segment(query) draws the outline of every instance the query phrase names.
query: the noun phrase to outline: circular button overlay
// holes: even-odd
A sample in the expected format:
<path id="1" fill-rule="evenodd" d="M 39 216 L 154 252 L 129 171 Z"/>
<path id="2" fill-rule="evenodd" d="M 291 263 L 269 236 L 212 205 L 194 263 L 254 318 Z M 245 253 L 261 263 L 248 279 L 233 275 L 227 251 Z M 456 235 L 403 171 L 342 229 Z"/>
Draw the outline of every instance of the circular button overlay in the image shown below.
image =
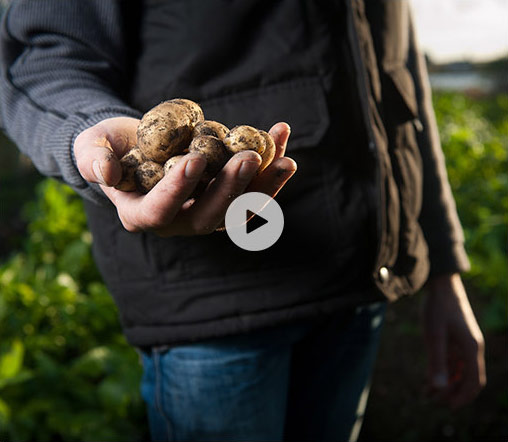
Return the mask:
<path id="1" fill-rule="evenodd" d="M 284 219 L 282 210 L 279 205 L 274 199 L 263 193 L 255 192 L 248 192 L 235 199 L 230 205 L 226 213 L 225 220 L 225 225 L 227 233 L 231 240 L 239 247 L 248 251 L 259 251 L 267 249 L 271 246 L 278 240 L 282 233 L 284 225 Z"/>

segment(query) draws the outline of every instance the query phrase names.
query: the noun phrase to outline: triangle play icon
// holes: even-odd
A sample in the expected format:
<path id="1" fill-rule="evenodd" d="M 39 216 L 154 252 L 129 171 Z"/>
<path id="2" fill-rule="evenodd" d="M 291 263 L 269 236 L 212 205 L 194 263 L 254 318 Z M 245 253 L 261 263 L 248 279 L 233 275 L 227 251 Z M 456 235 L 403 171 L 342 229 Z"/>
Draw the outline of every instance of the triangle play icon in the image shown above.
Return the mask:
<path id="1" fill-rule="evenodd" d="M 246 210 L 246 220 L 249 220 L 246 225 L 246 229 L 247 234 L 248 234 L 269 222 L 264 218 L 249 210 Z"/>

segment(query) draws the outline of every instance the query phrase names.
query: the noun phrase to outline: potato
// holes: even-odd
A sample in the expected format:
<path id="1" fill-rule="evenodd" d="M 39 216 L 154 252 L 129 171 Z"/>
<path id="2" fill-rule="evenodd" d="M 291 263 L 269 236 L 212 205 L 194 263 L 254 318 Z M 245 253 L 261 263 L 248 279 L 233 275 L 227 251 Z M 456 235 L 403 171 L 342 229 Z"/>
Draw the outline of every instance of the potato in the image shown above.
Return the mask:
<path id="1" fill-rule="evenodd" d="M 224 125 L 218 122 L 209 120 L 206 120 L 196 125 L 193 132 L 193 138 L 203 135 L 208 135 L 213 136 L 221 140 L 225 140 L 224 139 L 230 130 Z"/>
<path id="2" fill-rule="evenodd" d="M 205 156 L 207 161 L 207 165 L 203 174 L 202 181 L 207 182 L 214 178 L 227 162 L 231 156 L 225 147 L 223 142 L 219 139 L 213 136 L 207 135 L 202 135 L 193 139 L 189 147 L 189 152 L 199 153 Z"/>
<path id="3" fill-rule="evenodd" d="M 259 174 L 270 165 L 274 158 L 275 157 L 276 149 L 275 143 L 273 139 L 270 134 L 260 129 L 259 132 L 265 139 L 266 145 L 264 152 L 261 154 L 262 160 L 261 164 L 258 169 L 257 174 Z"/>
<path id="4" fill-rule="evenodd" d="M 256 128 L 245 125 L 233 127 L 224 139 L 224 143 L 227 149 L 233 154 L 246 150 L 253 150 L 262 155 L 266 147 L 266 142 L 264 137 Z"/>
<path id="5" fill-rule="evenodd" d="M 136 186 L 139 192 L 147 194 L 163 177 L 164 175 L 164 170 L 163 166 L 155 162 L 151 161 L 146 161 L 138 166 L 134 174 Z"/>
<path id="6" fill-rule="evenodd" d="M 120 163 L 122 168 L 122 177 L 119 183 L 115 187 L 116 189 L 124 191 L 136 191 L 136 185 L 134 176 L 137 168 L 142 163 L 146 160 L 141 151 L 136 145 L 120 159 Z"/>
<path id="7" fill-rule="evenodd" d="M 171 157 L 180 154 L 190 143 L 194 126 L 204 119 L 202 111 L 197 104 L 189 100 L 179 99 L 164 102 L 156 106 L 144 115 L 138 126 L 137 133 L 138 145 L 145 157 L 150 160 L 162 164 Z"/>
<path id="8" fill-rule="evenodd" d="M 195 126 L 199 123 L 204 121 L 204 115 L 202 110 L 200 106 L 196 103 L 190 100 L 181 98 L 177 98 L 168 101 L 185 107 L 191 119 L 191 123 Z"/>
<path id="9" fill-rule="evenodd" d="M 162 177 L 170 171 L 186 153 L 193 152 L 206 156 L 207 165 L 194 194 L 202 192 L 208 184 L 220 171 L 233 154 L 247 150 L 253 150 L 261 156 L 262 161 L 257 174 L 261 173 L 274 159 L 276 148 L 272 137 L 266 132 L 247 125 L 236 126 L 229 131 L 227 127 L 218 122 L 204 119 L 203 111 L 197 103 L 187 99 L 177 98 L 159 104 L 144 115 L 138 126 L 137 132 L 138 144 L 120 160 L 122 168 L 122 179 L 115 187 L 120 190 L 129 191 L 137 190 L 143 193 L 148 193 Z"/>
<path id="10" fill-rule="evenodd" d="M 184 157 L 184 155 L 177 155 L 170 158 L 165 162 L 164 167 L 164 172 L 166 175 L 169 171 L 178 161 Z"/>

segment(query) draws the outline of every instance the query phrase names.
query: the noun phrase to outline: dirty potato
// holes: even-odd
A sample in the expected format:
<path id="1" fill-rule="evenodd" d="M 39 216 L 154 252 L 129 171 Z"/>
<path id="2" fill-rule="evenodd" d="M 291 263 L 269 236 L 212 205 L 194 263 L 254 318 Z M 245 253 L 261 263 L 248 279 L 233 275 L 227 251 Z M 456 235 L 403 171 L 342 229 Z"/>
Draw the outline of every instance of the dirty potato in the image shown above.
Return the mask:
<path id="1" fill-rule="evenodd" d="M 193 152 L 204 155 L 207 161 L 207 166 L 196 190 L 200 193 L 225 165 L 232 155 L 245 150 L 253 150 L 261 156 L 262 161 L 257 174 L 261 173 L 274 160 L 276 148 L 272 137 L 266 132 L 247 125 L 236 126 L 229 131 L 227 127 L 218 122 L 204 119 L 203 111 L 197 103 L 187 99 L 177 98 L 159 104 L 144 115 L 138 126 L 137 132 L 138 144 L 120 160 L 122 168 L 122 179 L 115 187 L 120 190 L 129 191 L 137 190 L 143 193 L 149 192 L 162 177 L 170 171 L 186 153 Z"/>
<path id="2" fill-rule="evenodd" d="M 189 152 L 199 153 L 205 156 L 207 161 L 207 165 L 203 174 L 202 181 L 208 182 L 223 168 L 231 156 L 225 147 L 223 142 L 216 137 L 208 135 L 201 135 L 193 139 L 189 147 Z"/>
<path id="3" fill-rule="evenodd" d="M 156 106 L 144 115 L 138 126 L 137 133 L 138 145 L 145 157 L 150 160 L 161 164 L 171 157 L 180 154 L 190 143 L 194 126 L 204 119 L 202 112 L 198 105 L 189 100 L 177 99 L 164 102 Z"/>
<path id="4" fill-rule="evenodd" d="M 204 121 L 204 115 L 202 110 L 200 106 L 196 103 L 188 99 L 177 98 L 168 101 L 183 106 L 189 114 L 193 127 L 199 123 Z"/>
<path id="5" fill-rule="evenodd" d="M 134 176 L 136 170 L 146 159 L 143 155 L 140 149 L 136 146 L 128 152 L 120 159 L 120 163 L 122 170 L 122 177 L 119 183 L 115 187 L 116 189 L 124 191 L 136 191 L 136 184 Z"/>
<path id="6" fill-rule="evenodd" d="M 209 120 L 206 120 L 196 125 L 193 132 L 193 138 L 198 136 L 205 135 L 213 136 L 221 140 L 225 140 L 224 139 L 230 130 L 224 125 L 218 122 Z"/>
<path id="7" fill-rule="evenodd" d="M 170 158 L 165 162 L 164 167 L 164 173 L 167 174 L 171 168 L 175 166 L 177 162 L 181 160 L 184 156 L 185 155 L 177 155 Z"/>
<path id="8" fill-rule="evenodd" d="M 253 127 L 245 125 L 233 127 L 233 129 L 225 136 L 224 143 L 227 149 L 233 154 L 246 150 L 253 150 L 262 155 L 266 147 L 266 142 L 264 136 L 260 134 L 259 130 Z"/>
<path id="9" fill-rule="evenodd" d="M 264 137 L 266 144 L 264 152 L 261 154 L 262 160 L 261 164 L 258 169 L 257 174 L 259 174 L 270 165 L 274 158 L 275 157 L 276 149 L 275 143 L 273 139 L 270 134 L 263 130 L 259 130 L 259 133 Z"/>
<path id="10" fill-rule="evenodd" d="M 136 186 L 138 191 L 145 194 L 149 192 L 164 176 L 164 170 L 163 166 L 155 162 L 151 161 L 146 161 L 138 166 L 136 170 L 134 175 Z"/>

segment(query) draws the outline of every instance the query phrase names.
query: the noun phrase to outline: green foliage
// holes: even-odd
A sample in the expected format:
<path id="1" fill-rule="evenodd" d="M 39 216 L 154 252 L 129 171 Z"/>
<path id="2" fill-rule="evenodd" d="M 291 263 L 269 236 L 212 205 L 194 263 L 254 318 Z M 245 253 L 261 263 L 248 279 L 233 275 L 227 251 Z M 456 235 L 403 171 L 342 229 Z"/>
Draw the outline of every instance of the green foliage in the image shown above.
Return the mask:
<path id="1" fill-rule="evenodd" d="M 118 322 L 116 308 L 95 267 L 91 255 L 91 236 L 87 229 L 81 201 L 70 188 L 52 180 L 45 180 L 38 186 L 36 200 L 26 208 L 29 234 L 23 251 L 16 254 L 0 268 L 0 440 L 26 441 L 83 440 L 115 441 L 142 440 L 146 433 L 144 427 L 144 409 L 139 392 L 141 369 L 136 352 L 124 340 Z"/>
<path id="2" fill-rule="evenodd" d="M 491 297 L 490 306 L 485 313 L 483 320 L 485 327 L 492 329 L 504 329 L 507 325 L 508 265 L 507 249 L 508 239 L 508 95 L 500 94 L 495 97 L 473 99 L 461 94 L 451 93 L 435 94 L 434 102 L 451 185 L 454 192 L 458 210 L 464 229 L 467 248 L 471 262 L 471 272 L 466 275 L 477 291 Z"/>

